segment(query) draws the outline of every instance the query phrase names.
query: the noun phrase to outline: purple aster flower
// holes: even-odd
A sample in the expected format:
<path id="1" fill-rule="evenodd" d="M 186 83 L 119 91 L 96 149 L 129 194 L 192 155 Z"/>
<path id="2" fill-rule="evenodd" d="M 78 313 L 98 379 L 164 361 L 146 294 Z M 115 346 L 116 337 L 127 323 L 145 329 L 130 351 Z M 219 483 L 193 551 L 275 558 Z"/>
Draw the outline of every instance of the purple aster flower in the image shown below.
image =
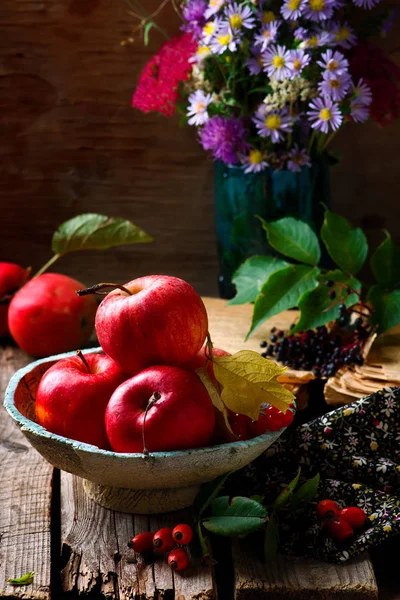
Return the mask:
<path id="1" fill-rule="evenodd" d="M 258 75 L 262 70 L 262 66 L 261 52 L 258 47 L 251 48 L 252 56 L 246 60 L 246 65 L 251 75 Z"/>
<path id="2" fill-rule="evenodd" d="M 210 118 L 207 111 L 208 105 L 212 102 L 212 98 L 211 94 L 205 94 L 203 90 L 197 90 L 188 97 L 189 104 L 187 114 L 190 117 L 187 124 L 196 126 L 203 125 Z"/>
<path id="3" fill-rule="evenodd" d="M 328 49 L 322 56 L 322 60 L 318 61 L 317 60 L 317 64 L 330 73 L 340 75 L 348 71 L 349 63 L 342 53 Z"/>
<path id="4" fill-rule="evenodd" d="M 386 18 L 382 24 L 381 29 L 381 33 L 383 37 L 392 29 L 394 22 L 395 19 L 397 15 L 397 10 L 393 8 L 392 7 L 389 11 L 388 17 Z"/>
<path id="5" fill-rule="evenodd" d="M 291 71 L 291 77 L 301 76 L 300 75 L 303 69 L 309 64 L 311 59 L 310 55 L 303 50 L 299 49 L 300 50 L 294 50 L 290 51 L 290 59 L 288 63 L 288 66 Z"/>
<path id="6" fill-rule="evenodd" d="M 337 4 L 334 0 L 308 0 L 304 8 L 304 17 L 314 21 L 320 21 L 329 19 L 332 17 L 334 9 L 336 8 Z"/>
<path id="7" fill-rule="evenodd" d="M 300 149 L 296 143 L 292 150 L 288 154 L 288 160 L 287 167 L 290 171 L 295 172 L 300 172 L 303 166 L 310 167 L 312 166 L 310 158 L 307 153 L 305 148 Z"/>
<path id="8" fill-rule="evenodd" d="M 245 139 L 247 132 L 242 120 L 233 118 L 229 119 L 221 116 L 214 116 L 209 119 L 199 133 L 200 142 L 205 150 L 210 150 L 214 159 L 220 160 L 227 164 L 240 164 L 239 156 L 247 153 L 249 146 Z"/>
<path id="9" fill-rule="evenodd" d="M 240 31 L 244 28 L 248 29 L 252 29 L 255 25 L 255 18 L 253 12 L 249 6 L 240 6 L 237 2 L 233 2 L 235 3 L 230 4 L 225 11 L 225 14 L 228 20 L 229 25 L 234 32 Z"/>
<path id="10" fill-rule="evenodd" d="M 292 132 L 293 120 L 291 117 L 287 108 L 279 111 L 275 111 L 267 112 L 265 105 L 262 104 L 258 109 L 253 117 L 253 121 L 257 129 L 258 133 L 261 137 L 270 137 L 272 142 L 276 143 L 284 139 L 284 132 Z"/>
<path id="11" fill-rule="evenodd" d="M 251 172 L 257 173 L 262 171 L 269 166 L 268 162 L 267 162 L 265 154 L 259 150 L 252 148 L 248 154 L 248 155 L 242 158 L 242 164 L 245 168 L 244 172 L 247 173 L 253 173 Z"/>
<path id="12" fill-rule="evenodd" d="M 333 99 L 335 101 L 339 101 L 343 99 L 349 89 L 352 82 L 351 76 L 347 73 L 337 74 L 339 73 L 333 73 L 326 71 L 323 76 L 323 80 L 318 84 L 318 88 L 325 97 Z"/>
<path id="13" fill-rule="evenodd" d="M 356 102 L 363 105 L 368 106 L 372 103 L 372 93 L 370 87 L 365 83 L 364 83 L 363 79 L 360 79 L 357 86 L 353 86 L 352 95 L 352 99 Z"/>
<path id="14" fill-rule="evenodd" d="M 334 37 L 331 32 L 324 30 L 320 29 L 314 33 L 308 35 L 308 37 L 303 40 L 300 45 L 301 48 L 312 48 L 332 45 L 333 41 L 334 41 Z"/>
<path id="15" fill-rule="evenodd" d="M 263 58 L 264 71 L 266 71 L 269 77 L 273 77 L 277 80 L 289 79 L 291 75 L 291 71 L 289 67 L 289 63 L 291 56 L 290 51 L 283 46 L 277 45 L 266 51 L 263 55 L 262 60 Z"/>
<path id="16" fill-rule="evenodd" d="M 333 130 L 337 130 L 341 125 L 343 121 L 343 117 L 337 103 L 335 103 L 329 98 L 319 97 L 310 102 L 310 106 L 311 110 L 306 112 L 310 119 L 312 128 L 322 131 L 324 134 L 329 132 L 329 125 Z"/>
<path id="17" fill-rule="evenodd" d="M 348 49 L 355 45 L 357 41 L 357 37 L 354 33 L 354 30 L 350 27 L 348 23 L 342 23 L 336 22 L 331 24 L 329 28 L 333 38 L 335 44 L 345 49 Z"/>
<path id="18" fill-rule="evenodd" d="M 353 3 L 358 7 L 364 8 L 367 9 L 371 9 L 377 5 L 381 0 L 353 0 Z"/>
<path id="19" fill-rule="evenodd" d="M 206 0 L 188 0 L 184 6 L 182 10 L 182 15 L 186 23 L 182 28 L 182 30 L 192 32 L 197 36 L 200 36 L 202 32 L 202 29 L 205 23 L 205 12 L 207 8 L 207 4 Z"/>
<path id="20" fill-rule="evenodd" d="M 208 7 L 205 13 L 205 18 L 208 19 L 219 11 L 226 2 L 226 0 L 210 0 L 209 3 Z"/>
<path id="21" fill-rule="evenodd" d="M 350 106 L 350 111 L 351 109 L 350 115 L 354 122 L 364 122 L 368 120 L 369 116 L 369 107 L 356 101 L 351 101 Z"/>
<path id="22" fill-rule="evenodd" d="M 221 23 L 222 19 L 219 17 L 217 17 L 205 23 L 204 27 L 202 29 L 202 43 L 209 44 L 215 35 L 221 27 Z"/>
<path id="23" fill-rule="evenodd" d="M 303 27 L 298 27 L 298 28 L 294 30 L 294 37 L 298 40 L 304 41 L 305 40 L 309 37 L 310 33 L 309 30 L 308 30 Z"/>
<path id="24" fill-rule="evenodd" d="M 255 36 L 255 45 L 260 46 L 261 50 L 264 51 L 270 43 L 275 41 L 276 39 L 280 23 L 275 21 L 264 26 L 260 33 Z"/>
<path id="25" fill-rule="evenodd" d="M 237 47 L 238 39 L 234 37 L 234 35 L 232 31 L 227 24 L 223 24 L 223 25 L 218 31 L 215 35 L 210 44 L 211 49 L 214 54 L 223 54 L 227 50 L 234 52 Z"/>
<path id="26" fill-rule="evenodd" d="M 296 20 L 301 17 L 307 0 L 286 0 L 281 8 L 281 14 L 285 20 Z"/>

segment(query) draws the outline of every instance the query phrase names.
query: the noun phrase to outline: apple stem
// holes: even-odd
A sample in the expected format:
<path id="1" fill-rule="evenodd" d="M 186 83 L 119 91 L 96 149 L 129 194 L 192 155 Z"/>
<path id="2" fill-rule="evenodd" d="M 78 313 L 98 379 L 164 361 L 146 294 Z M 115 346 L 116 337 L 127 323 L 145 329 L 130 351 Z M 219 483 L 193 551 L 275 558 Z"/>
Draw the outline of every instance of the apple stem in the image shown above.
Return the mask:
<path id="1" fill-rule="evenodd" d="M 99 283 L 92 286 L 81 290 L 77 290 L 76 292 L 78 296 L 83 296 L 91 294 L 106 295 L 110 292 L 102 292 L 102 290 L 107 287 L 111 287 L 115 289 L 119 289 L 123 291 L 129 295 L 133 295 L 131 291 L 123 285 L 116 283 Z"/>
<path id="2" fill-rule="evenodd" d="M 207 360 L 208 361 L 209 360 L 213 361 L 213 343 L 209 332 L 207 332 L 206 352 L 205 352 Z"/>
<path id="3" fill-rule="evenodd" d="M 80 349 L 76 351 L 76 355 L 81 359 L 84 364 L 86 368 L 88 373 L 91 373 L 89 365 L 81 350 Z"/>
<path id="4" fill-rule="evenodd" d="M 144 456 L 149 456 L 149 452 L 146 446 L 145 441 L 145 424 L 147 416 L 149 409 L 153 407 L 156 402 L 161 398 L 161 394 L 158 392 L 154 392 L 152 396 L 150 398 L 147 405 L 144 416 L 142 428 L 143 451 Z"/>

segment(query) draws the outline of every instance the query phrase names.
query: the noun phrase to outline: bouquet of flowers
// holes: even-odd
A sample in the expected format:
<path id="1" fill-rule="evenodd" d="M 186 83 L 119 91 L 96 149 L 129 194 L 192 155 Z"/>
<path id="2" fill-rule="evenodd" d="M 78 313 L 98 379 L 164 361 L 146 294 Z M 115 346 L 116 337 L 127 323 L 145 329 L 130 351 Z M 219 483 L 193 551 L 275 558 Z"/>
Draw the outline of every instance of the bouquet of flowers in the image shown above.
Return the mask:
<path id="1" fill-rule="evenodd" d="M 324 152 L 338 130 L 350 121 L 361 123 L 371 118 L 384 125 L 400 114 L 400 69 L 378 49 L 366 43 L 369 37 L 390 30 L 395 10 L 379 5 L 380 0 L 187 0 L 178 5 L 171 0 L 182 19 L 182 33 L 162 46 L 158 54 L 146 65 L 134 94 L 132 105 L 146 112 L 157 111 L 169 117 L 178 108 L 189 125 L 197 127 L 200 143 L 216 159 L 230 165 L 242 165 L 246 172 L 259 172 L 268 167 L 298 171 L 310 165 L 315 155 Z M 140 21 L 146 29 L 152 22 L 152 14 Z"/>

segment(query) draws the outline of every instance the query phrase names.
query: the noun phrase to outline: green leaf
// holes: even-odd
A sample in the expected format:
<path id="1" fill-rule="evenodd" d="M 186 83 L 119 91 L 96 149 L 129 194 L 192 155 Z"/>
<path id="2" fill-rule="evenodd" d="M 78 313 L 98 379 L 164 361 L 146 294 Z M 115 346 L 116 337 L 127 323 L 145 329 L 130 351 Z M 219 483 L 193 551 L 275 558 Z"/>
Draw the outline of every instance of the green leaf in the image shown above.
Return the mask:
<path id="1" fill-rule="evenodd" d="M 266 528 L 265 530 L 264 543 L 264 553 L 265 561 L 272 560 L 276 559 L 279 542 L 279 523 L 277 515 L 274 513 L 272 513 Z"/>
<path id="2" fill-rule="evenodd" d="M 378 326 L 378 333 L 382 333 L 390 329 L 399 323 L 400 323 L 400 290 L 394 290 L 390 292 L 378 285 L 375 285 L 370 288 L 367 299 L 373 306 L 375 310 L 371 320 L 372 324 Z"/>
<path id="3" fill-rule="evenodd" d="M 211 506 L 211 516 L 215 517 L 219 516 L 223 516 L 227 510 L 229 506 L 229 496 L 222 496 L 217 498 L 216 498 L 212 501 Z"/>
<path id="4" fill-rule="evenodd" d="M 400 284 L 400 247 L 394 243 L 389 232 L 386 231 L 386 238 L 375 251 L 370 259 L 371 268 L 375 277 L 379 284 L 389 287 L 393 287 Z"/>
<path id="5" fill-rule="evenodd" d="M 34 576 L 35 572 L 29 572 L 18 578 L 13 578 L 7 579 L 7 582 L 15 586 L 22 586 L 32 584 L 34 580 Z"/>
<path id="6" fill-rule="evenodd" d="M 253 302 L 260 291 L 263 284 L 272 273 L 288 265 L 287 261 L 271 256 L 252 256 L 239 266 L 233 276 L 232 280 L 236 287 L 237 291 L 236 296 L 227 303 L 233 305 L 249 303 Z"/>
<path id="7" fill-rule="evenodd" d="M 288 484 L 288 486 L 283 489 L 273 504 L 273 509 L 278 510 L 285 506 L 289 502 L 290 498 L 296 487 L 299 481 L 300 476 L 301 472 L 301 468 L 299 467 L 297 474 L 293 480 Z"/>
<path id="8" fill-rule="evenodd" d="M 216 478 L 210 482 L 203 484 L 200 489 L 194 501 L 193 508 L 194 514 L 198 519 L 202 515 L 212 502 L 217 496 L 219 492 L 225 483 L 230 473 L 227 473 Z"/>
<path id="9" fill-rule="evenodd" d="M 359 299 L 357 294 L 353 293 L 348 296 L 345 287 L 339 285 L 329 288 L 322 283 L 318 287 L 311 291 L 306 292 L 300 299 L 298 305 L 300 312 L 300 318 L 296 326 L 291 332 L 306 331 L 323 325 L 338 318 L 339 314 L 338 306 L 341 302 L 348 307 L 354 305 Z M 341 283 L 349 287 L 353 290 L 360 291 L 362 286 L 360 281 L 353 277 L 346 276 L 346 274 L 339 270 L 329 272 L 324 275 L 324 279 L 329 280 L 333 280 L 336 284 Z M 329 297 L 330 290 L 335 290 L 336 294 L 335 301 Z"/>
<path id="10" fill-rule="evenodd" d="M 355 228 L 348 220 L 341 216 L 326 209 L 325 214 L 324 222 L 321 229 L 321 236 L 327 248 L 329 255 L 342 270 L 349 274 L 354 275 L 361 269 L 367 257 L 368 251 L 368 244 L 364 232 L 359 228 Z"/>
<path id="11" fill-rule="evenodd" d="M 244 536 L 263 527 L 267 516 L 267 511 L 262 505 L 255 501 L 245 497 L 235 497 L 227 508 L 223 516 L 210 517 L 201 522 L 205 528 L 215 534 L 225 536 Z"/>
<path id="12" fill-rule="evenodd" d="M 267 233 L 268 241 L 272 247 L 283 255 L 304 263 L 315 266 L 319 263 L 321 252 L 319 242 L 315 233 L 307 223 L 292 217 L 286 217 L 277 221 L 271 222 L 267 222 L 260 218 L 262 224 Z"/>
<path id="13" fill-rule="evenodd" d="M 319 269 L 306 265 L 291 265 L 273 273 L 270 276 L 262 287 L 260 293 L 257 297 L 254 306 L 251 327 L 246 337 L 246 341 L 253 332 L 267 319 L 283 311 L 297 306 L 300 299 L 304 293 L 315 288 L 319 284 L 316 278 L 319 274 Z"/>
<path id="14" fill-rule="evenodd" d="M 317 492 L 320 480 L 319 472 L 314 478 L 308 480 L 293 493 L 291 500 L 290 507 L 294 510 L 298 509 L 303 508 L 313 499 Z"/>
<path id="15" fill-rule="evenodd" d="M 152 238 L 141 229 L 129 221 L 118 217 L 108 217 L 104 215 L 90 213 L 79 215 L 69 220 L 60 225 L 53 236 L 52 243 L 52 249 L 55 254 L 62 255 L 73 251 L 93 249 L 105 249 L 119 245 L 136 243 L 151 242 Z"/>
<path id="16" fill-rule="evenodd" d="M 147 46 L 148 46 L 149 42 L 149 35 L 150 31 L 153 27 L 154 26 L 154 22 L 152 21 L 150 21 L 145 24 L 143 32 L 144 38 L 144 45 Z"/>

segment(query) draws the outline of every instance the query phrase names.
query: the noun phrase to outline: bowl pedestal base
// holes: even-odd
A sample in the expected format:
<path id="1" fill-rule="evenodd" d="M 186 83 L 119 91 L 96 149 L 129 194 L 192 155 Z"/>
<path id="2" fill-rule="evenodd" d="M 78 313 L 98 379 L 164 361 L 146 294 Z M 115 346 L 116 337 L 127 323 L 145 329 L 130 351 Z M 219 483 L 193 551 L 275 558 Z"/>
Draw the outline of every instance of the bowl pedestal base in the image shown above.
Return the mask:
<path id="1" fill-rule="evenodd" d="M 150 489 L 140 490 L 125 488 L 111 487 L 89 481 L 84 479 L 83 484 L 84 489 L 89 498 L 106 508 L 121 512 L 136 514 L 150 514 L 165 513 L 180 510 L 191 506 L 199 490 L 200 486 L 193 486 L 181 488 L 159 489 Z"/>

